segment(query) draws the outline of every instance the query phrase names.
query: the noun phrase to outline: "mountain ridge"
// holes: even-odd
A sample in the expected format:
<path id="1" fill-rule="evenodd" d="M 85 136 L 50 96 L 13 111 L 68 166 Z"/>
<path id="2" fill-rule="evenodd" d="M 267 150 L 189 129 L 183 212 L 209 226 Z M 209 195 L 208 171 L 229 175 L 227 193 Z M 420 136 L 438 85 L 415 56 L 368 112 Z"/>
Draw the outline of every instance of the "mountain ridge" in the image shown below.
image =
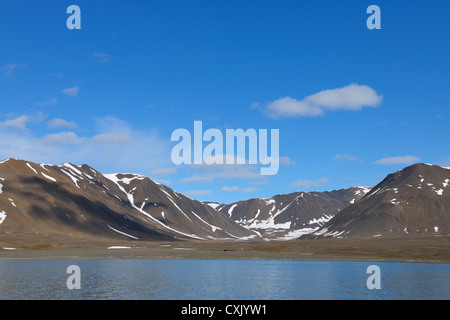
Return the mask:
<path id="1" fill-rule="evenodd" d="M 427 164 L 419 163 L 404 168 L 388 175 L 369 192 L 355 205 L 348 206 L 334 219 L 328 222 L 315 232 L 304 238 L 355 236 L 369 236 L 376 237 L 389 235 L 394 236 L 416 233 L 424 233 L 445 234 L 450 232 L 450 168 Z"/>
<path id="2" fill-rule="evenodd" d="M 37 164 L 24 160 L 10 159 L 0 162 L 0 174 L 2 186 L 2 194 L 0 194 L 0 210 L 6 216 L 2 224 L 8 232 L 26 232 L 49 234 L 59 230 L 64 232 L 115 237 L 118 236 L 136 240 L 213 239 L 231 238 L 240 239 L 257 235 L 215 213 L 213 209 L 178 193 L 167 187 L 141 175 L 129 174 L 110 174 L 104 175 L 87 165 L 78 166 L 68 163 L 59 165 Z M 8 223 L 8 229 L 4 226 Z"/>
<path id="3" fill-rule="evenodd" d="M 355 187 L 319 192 L 304 192 L 300 191 L 263 198 L 253 198 L 226 204 L 216 202 L 195 200 L 145 176 L 132 173 L 103 174 L 86 164 L 78 166 L 67 162 L 59 165 L 39 164 L 25 160 L 9 158 L 0 162 L 0 235 L 64 235 L 68 237 L 137 241 L 248 240 L 281 240 L 356 237 L 401 236 L 418 233 L 445 234 L 450 231 L 450 185 L 450 168 L 420 163 L 409 166 L 388 175 L 374 187 Z"/>
<path id="4" fill-rule="evenodd" d="M 366 187 L 353 187 L 349 188 L 320 192 L 305 192 L 299 191 L 286 194 L 279 194 L 266 198 L 254 198 L 240 201 L 228 204 L 221 204 L 213 203 L 213 207 L 218 211 L 228 216 L 238 223 L 270 239 L 293 239 L 303 234 L 312 232 L 317 227 L 322 225 L 337 214 L 349 204 L 358 201 L 366 193 L 371 189 Z M 207 205 L 212 205 L 208 201 Z"/>

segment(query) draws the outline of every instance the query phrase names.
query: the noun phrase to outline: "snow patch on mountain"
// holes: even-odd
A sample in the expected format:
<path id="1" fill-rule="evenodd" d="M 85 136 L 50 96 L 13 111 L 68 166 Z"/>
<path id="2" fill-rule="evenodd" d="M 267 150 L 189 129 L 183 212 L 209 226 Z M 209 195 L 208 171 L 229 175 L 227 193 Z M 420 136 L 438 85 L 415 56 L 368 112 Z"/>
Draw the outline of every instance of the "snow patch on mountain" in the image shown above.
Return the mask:
<path id="1" fill-rule="evenodd" d="M 310 234 L 319 229 L 317 228 L 301 228 L 303 229 L 299 229 L 291 231 L 280 237 L 275 238 L 275 240 L 287 240 L 296 239 L 304 235 Z"/>
<path id="2" fill-rule="evenodd" d="M 106 249 L 131 249 L 131 247 L 127 246 L 111 246 Z"/>
<path id="3" fill-rule="evenodd" d="M 8 199 L 10 202 L 12 206 L 17 207 L 15 204 L 13 199 L 9 198 Z"/>
<path id="4" fill-rule="evenodd" d="M 214 202 L 213 202 L 209 202 L 206 204 L 215 210 L 217 210 L 217 208 L 222 204 Z"/>
<path id="5" fill-rule="evenodd" d="M 38 174 L 38 172 L 28 163 L 25 164 L 36 174 Z"/>
<path id="6" fill-rule="evenodd" d="M 42 168 L 47 171 L 50 172 L 50 170 L 46 168 L 46 166 L 50 166 L 51 168 L 52 165 L 44 163 L 40 163 L 42 164 L 39 164 L 41 168 Z"/>
<path id="7" fill-rule="evenodd" d="M 194 212 L 192 211 L 191 211 L 194 216 L 195 216 L 201 221 L 210 227 L 211 227 L 212 231 L 212 232 L 216 232 L 216 230 L 222 230 L 221 228 L 210 224 L 204 220 Z"/>
<path id="8" fill-rule="evenodd" d="M 333 218 L 333 216 L 332 215 L 328 215 L 324 214 L 323 216 L 317 219 L 315 218 L 307 222 L 309 225 L 314 224 L 322 225 L 324 224 Z"/>
<path id="9" fill-rule="evenodd" d="M 139 240 L 140 239 L 136 237 L 128 234 L 124 232 L 118 230 L 114 228 L 109 225 L 107 225 L 110 229 L 120 234 L 124 235 L 133 239 Z"/>
<path id="10" fill-rule="evenodd" d="M 362 186 L 360 186 L 356 188 L 359 188 L 359 190 L 355 191 L 355 195 L 359 195 L 362 194 L 363 196 L 370 192 L 373 189 L 370 187 Z"/>
<path id="11" fill-rule="evenodd" d="M 61 165 L 58 167 L 63 167 L 67 168 L 71 171 L 76 172 L 74 173 L 81 177 L 83 176 L 83 173 L 77 168 L 72 165 L 73 164 L 67 163 L 65 163 Z"/>
<path id="12" fill-rule="evenodd" d="M 234 209 L 237 205 L 238 204 L 233 204 L 235 205 L 232 205 L 228 211 L 229 216 L 231 217 L 232 215 L 232 213 Z"/>
<path id="13" fill-rule="evenodd" d="M 193 234 L 188 234 L 172 228 L 158 220 L 148 213 L 135 205 L 134 200 L 134 198 L 132 194 L 127 192 L 120 184 L 121 183 L 118 182 L 123 181 L 116 176 L 119 174 L 104 174 L 104 176 L 115 183 L 119 188 L 127 197 L 132 207 L 149 218 L 154 222 L 163 227 L 167 229 L 177 233 L 192 238 L 200 240 L 204 240 L 206 239 Z M 172 201 L 171 197 L 168 193 L 161 189 L 163 191 L 167 194 Z"/>
<path id="14" fill-rule="evenodd" d="M 40 173 L 46 178 L 54 182 L 57 182 L 55 178 L 54 180 L 54 178 L 49 176 L 42 172 Z"/>
<path id="15" fill-rule="evenodd" d="M 1 211 L 0 214 L 0 225 L 3 223 L 6 218 L 7 215 L 6 214 L 4 211 Z"/>
<path id="16" fill-rule="evenodd" d="M 80 188 L 78 184 L 78 179 L 73 176 L 72 174 L 67 171 L 63 169 L 60 170 L 69 177 L 78 188 Z"/>

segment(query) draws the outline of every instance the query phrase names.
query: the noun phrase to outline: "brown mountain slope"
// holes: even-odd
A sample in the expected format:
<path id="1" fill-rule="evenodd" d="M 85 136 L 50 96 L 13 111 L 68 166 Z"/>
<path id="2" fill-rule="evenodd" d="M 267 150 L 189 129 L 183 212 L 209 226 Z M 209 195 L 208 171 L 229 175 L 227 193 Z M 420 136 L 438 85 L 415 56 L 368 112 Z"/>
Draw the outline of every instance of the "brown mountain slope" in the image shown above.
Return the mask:
<path id="1" fill-rule="evenodd" d="M 135 240 L 211 239 L 251 237 L 255 234 L 233 222 L 206 205 L 179 194 L 167 187 L 159 184 L 146 177 L 130 174 L 103 175 L 87 165 L 77 166 L 67 163 L 58 166 L 38 164 L 22 160 L 8 159 L 0 162 L 0 233 L 12 235 L 27 234 L 50 235 L 65 235 L 69 237 L 92 237 Z"/>
<path id="2" fill-rule="evenodd" d="M 261 234 L 263 238 L 278 239 L 289 239 L 298 237 L 301 234 L 313 232 L 317 228 L 323 225 L 329 220 L 350 204 L 354 203 L 364 196 L 371 189 L 363 187 L 355 187 L 353 188 L 337 190 L 326 192 L 297 192 L 288 194 L 278 195 L 269 198 L 261 199 L 251 199 L 225 205 L 218 205 L 214 203 L 209 204 L 238 223 Z"/>
<path id="3" fill-rule="evenodd" d="M 370 236 L 374 237 L 390 235 L 394 236 L 421 233 L 436 234 L 448 234 L 450 230 L 450 170 L 438 166 L 423 164 L 415 164 L 389 175 L 360 200 L 354 204 L 347 207 L 317 231 L 307 238 L 326 237 L 337 237 Z"/>

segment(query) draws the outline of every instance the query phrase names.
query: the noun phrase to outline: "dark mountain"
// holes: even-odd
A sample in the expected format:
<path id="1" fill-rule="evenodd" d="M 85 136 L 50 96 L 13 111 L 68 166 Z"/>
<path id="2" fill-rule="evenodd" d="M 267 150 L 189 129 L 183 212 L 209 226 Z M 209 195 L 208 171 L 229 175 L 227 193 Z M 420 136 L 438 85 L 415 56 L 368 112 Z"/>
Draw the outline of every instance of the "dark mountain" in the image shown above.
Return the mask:
<path id="1" fill-rule="evenodd" d="M 8 235 L 26 234 L 49 235 L 63 235 L 80 238 L 89 237 L 136 240 L 210 239 L 246 239 L 257 235 L 253 232 L 240 226 L 230 219 L 214 210 L 210 207 L 176 192 L 169 188 L 143 176 L 132 174 L 116 174 L 104 175 L 87 165 L 78 166 L 68 163 L 56 166 L 43 164 L 37 164 L 22 160 L 8 159 L 0 162 L 0 233 Z"/>
<path id="2" fill-rule="evenodd" d="M 374 237 L 390 235 L 395 236 L 411 234 L 448 234 L 450 230 L 450 170 L 439 166 L 424 164 L 415 164 L 389 175 L 360 200 L 354 204 L 347 207 L 307 238 L 328 237 L 338 237 L 369 236 Z"/>
<path id="3" fill-rule="evenodd" d="M 258 232 L 263 238 L 278 239 L 287 239 L 296 238 L 303 234 L 313 232 L 336 215 L 350 204 L 354 203 L 364 196 L 371 189 L 364 187 L 353 187 L 355 188 L 344 189 L 326 192 L 298 192 L 281 195 L 276 195 L 272 197 L 263 199 L 251 199 L 229 204 L 222 204 L 211 202 L 206 203 L 216 210 L 221 212 L 239 224 L 251 230 Z"/>

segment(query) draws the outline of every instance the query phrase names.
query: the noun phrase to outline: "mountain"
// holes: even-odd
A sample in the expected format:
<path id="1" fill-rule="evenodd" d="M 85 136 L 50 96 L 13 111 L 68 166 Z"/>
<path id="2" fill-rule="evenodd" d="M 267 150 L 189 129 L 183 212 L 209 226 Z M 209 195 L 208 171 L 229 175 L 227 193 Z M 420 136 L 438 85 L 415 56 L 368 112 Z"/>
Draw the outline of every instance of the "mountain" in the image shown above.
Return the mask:
<path id="1" fill-rule="evenodd" d="M 263 199 L 251 199 L 228 204 L 222 204 L 214 202 L 204 202 L 208 205 L 227 216 L 239 224 L 258 233 L 261 237 L 269 239 L 291 239 L 296 238 L 303 234 L 311 233 L 323 225 L 332 218 L 349 205 L 356 202 L 364 196 L 370 189 L 366 187 L 353 187 L 355 188 L 344 189 L 325 192 L 298 192 L 280 195 L 276 195 L 272 197 Z"/>
<path id="2" fill-rule="evenodd" d="M 250 199 L 228 204 L 196 201 L 144 176 L 130 173 L 102 174 L 89 166 L 66 163 L 60 165 L 38 164 L 24 160 L 8 159 L 0 162 L 0 234 L 5 244 L 11 236 L 16 239 L 38 239 L 43 236 L 65 239 L 92 240 L 170 241 L 177 240 L 243 240 L 254 239 L 275 240 L 358 237 L 400 236 L 415 234 L 444 235 L 450 232 L 450 169 L 418 163 L 391 174 L 373 188 L 359 187 L 323 192 L 297 192 L 260 199 Z"/>
<path id="3" fill-rule="evenodd" d="M 343 210 L 314 233 L 301 238 L 336 237 L 360 237 L 397 236 L 411 234 L 448 234 L 450 230 L 450 169 L 428 164 L 415 164 L 389 175 L 361 199 Z"/>
<path id="4" fill-rule="evenodd" d="M 73 238 L 95 238 L 137 240 L 247 239 L 258 236 L 253 232 L 239 225 L 210 207 L 176 192 L 146 177 L 134 174 L 102 174 L 87 165 L 78 166 L 68 163 L 58 165 L 38 164 L 22 160 L 8 159 L 0 162 L 0 235 L 61 235 Z"/>

